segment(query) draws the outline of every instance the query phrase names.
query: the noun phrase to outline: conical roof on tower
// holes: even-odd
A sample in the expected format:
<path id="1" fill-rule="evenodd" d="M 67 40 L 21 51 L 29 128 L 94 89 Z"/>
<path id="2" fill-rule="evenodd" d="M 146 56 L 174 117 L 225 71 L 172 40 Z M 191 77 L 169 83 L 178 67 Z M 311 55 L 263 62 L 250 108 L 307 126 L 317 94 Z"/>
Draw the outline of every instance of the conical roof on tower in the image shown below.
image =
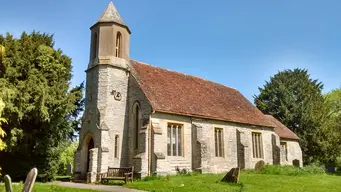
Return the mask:
<path id="1" fill-rule="evenodd" d="M 98 20 L 98 22 L 115 22 L 120 24 L 125 25 L 119 14 L 117 10 L 112 2 L 109 3 L 109 4 Z"/>
<path id="2" fill-rule="evenodd" d="M 116 8 L 112 2 L 111 1 L 104 11 L 97 21 L 94 25 L 90 27 L 90 29 L 97 25 L 99 23 L 116 23 L 116 24 L 120 25 L 128 30 L 129 34 L 131 33 L 130 29 L 129 28 L 123 21 L 118 12 Z"/>

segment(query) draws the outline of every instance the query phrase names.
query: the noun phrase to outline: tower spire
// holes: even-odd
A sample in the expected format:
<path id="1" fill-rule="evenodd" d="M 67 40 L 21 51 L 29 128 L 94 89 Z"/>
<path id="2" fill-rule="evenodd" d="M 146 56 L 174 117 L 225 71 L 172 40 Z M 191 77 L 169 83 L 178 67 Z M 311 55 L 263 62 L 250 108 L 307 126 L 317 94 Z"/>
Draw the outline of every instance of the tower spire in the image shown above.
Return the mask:
<path id="1" fill-rule="evenodd" d="M 125 25 L 119 14 L 117 10 L 112 2 L 109 3 L 109 4 L 102 14 L 98 20 L 98 22 L 115 22 L 120 24 Z"/>

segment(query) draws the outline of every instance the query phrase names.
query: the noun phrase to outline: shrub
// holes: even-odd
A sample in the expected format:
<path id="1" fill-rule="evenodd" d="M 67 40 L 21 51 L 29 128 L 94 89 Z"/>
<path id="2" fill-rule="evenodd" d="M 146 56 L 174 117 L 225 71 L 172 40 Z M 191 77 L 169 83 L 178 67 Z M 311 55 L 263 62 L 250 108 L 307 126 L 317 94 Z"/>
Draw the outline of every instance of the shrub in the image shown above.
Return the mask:
<path id="1" fill-rule="evenodd" d="M 337 156 L 336 163 L 337 172 L 341 172 L 341 156 L 339 156 L 338 158 Z"/>
<path id="2" fill-rule="evenodd" d="M 282 175 L 290 175 L 292 176 L 303 175 L 325 174 L 325 170 L 321 167 L 314 165 L 307 166 L 303 167 L 298 167 L 286 165 L 283 166 L 279 165 L 265 165 L 264 170 L 262 171 L 248 171 L 250 172 L 254 172 L 263 174 Z"/>
<path id="3" fill-rule="evenodd" d="M 303 169 L 306 173 L 313 174 L 322 174 L 326 173 L 325 169 L 319 166 L 315 165 L 309 165 L 311 166 L 307 166 L 303 167 Z"/>

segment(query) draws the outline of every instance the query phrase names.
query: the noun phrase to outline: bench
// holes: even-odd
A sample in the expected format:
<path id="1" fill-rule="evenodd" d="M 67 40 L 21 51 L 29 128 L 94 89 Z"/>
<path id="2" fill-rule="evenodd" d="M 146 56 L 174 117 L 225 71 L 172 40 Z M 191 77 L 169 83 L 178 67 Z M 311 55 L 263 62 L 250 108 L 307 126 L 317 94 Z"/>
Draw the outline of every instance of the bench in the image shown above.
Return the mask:
<path id="1" fill-rule="evenodd" d="M 116 168 L 114 167 L 108 167 L 108 171 L 105 173 L 101 173 L 99 174 L 99 178 L 102 184 L 103 183 L 106 181 L 108 183 L 109 180 L 123 180 L 126 184 L 129 179 L 132 183 L 133 182 L 133 178 L 134 168 L 133 166 L 131 167 Z"/>

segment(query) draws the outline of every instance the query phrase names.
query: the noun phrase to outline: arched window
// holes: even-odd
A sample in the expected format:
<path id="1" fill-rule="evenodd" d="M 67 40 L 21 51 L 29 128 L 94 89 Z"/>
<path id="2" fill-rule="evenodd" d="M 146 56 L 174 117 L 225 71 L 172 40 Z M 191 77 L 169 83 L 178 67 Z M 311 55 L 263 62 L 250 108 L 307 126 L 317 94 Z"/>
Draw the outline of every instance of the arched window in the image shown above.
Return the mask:
<path id="1" fill-rule="evenodd" d="M 136 102 L 133 106 L 133 115 L 132 115 L 134 135 L 134 148 L 137 149 L 138 149 L 139 138 L 139 134 L 141 123 L 140 121 L 141 117 L 140 107 L 138 103 Z"/>
<path id="2" fill-rule="evenodd" d="M 96 31 L 93 35 L 92 39 L 92 43 L 91 52 L 92 58 L 96 58 L 97 56 L 97 52 L 98 38 L 97 32 Z"/>
<path id="3" fill-rule="evenodd" d="M 121 48 L 122 44 L 121 46 L 122 42 L 122 36 L 120 32 L 118 32 L 116 38 L 116 47 L 115 49 L 116 53 L 116 57 L 121 57 Z"/>

